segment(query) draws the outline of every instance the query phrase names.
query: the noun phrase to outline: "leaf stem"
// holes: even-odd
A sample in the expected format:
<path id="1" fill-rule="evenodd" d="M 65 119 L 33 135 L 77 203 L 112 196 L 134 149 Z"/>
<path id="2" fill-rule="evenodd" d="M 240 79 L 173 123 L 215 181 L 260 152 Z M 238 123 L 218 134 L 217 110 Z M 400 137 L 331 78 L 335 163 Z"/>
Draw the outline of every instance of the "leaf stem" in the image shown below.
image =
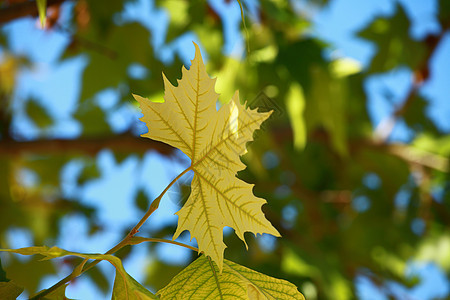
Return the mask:
<path id="1" fill-rule="evenodd" d="M 34 300 L 41 299 L 45 296 L 49 294 L 70 281 L 98 264 L 102 260 L 95 260 L 90 263 L 86 265 L 88 259 L 84 259 L 74 270 L 73 272 L 52 286 L 47 289 L 43 290 L 28 300 Z M 124 239 L 104 254 L 111 254 L 116 252 L 120 249 L 127 245 L 129 245 L 128 241 L 129 239 L 128 234 Z"/>
<path id="2" fill-rule="evenodd" d="M 192 170 L 192 166 L 190 166 L 173 179 L 169 184 L 151 204 L 148 210 L 135 227 L 133 227 L 124 239 L 104 254 L 113 254 L 125 246 L 130 245 L 138 244 L 145 241 L 154 242 L 162 242 L 169 243 L 185 247 L 198 252 L 197 248 L 193 247 L 174 241 L 152 238 L 143 238 L 139 237 L 140 242 L 137 242 L 134 236 L 145 222 L 159 206 L 161 200 L 164 195 L 176 181 L 189 171 Z M 98 264 L 102 260 L 95 260 L 85 266 L 88 259 L 84 259 L 73 271 L 73 272 L 52 286 L 47 289 L 43 290 L 28 300 L 35 300 L 40 299 L 67 283 Z"/>
<path id="3" fill-rule="evenodd" d="M 169 183 L 169 184 L 161 193 L 151 204 L 148 210 L 142 218 L 138 223 L 130 232 L 127 236 L 132 237 L 139 231 L 140 228 L 146 221 L 151 215 L 159 206 L 161 200 L 164 195 L 174 183 L 190 170 L 192 170 L 192 167 L 189 167 L 182 172 Z"/>

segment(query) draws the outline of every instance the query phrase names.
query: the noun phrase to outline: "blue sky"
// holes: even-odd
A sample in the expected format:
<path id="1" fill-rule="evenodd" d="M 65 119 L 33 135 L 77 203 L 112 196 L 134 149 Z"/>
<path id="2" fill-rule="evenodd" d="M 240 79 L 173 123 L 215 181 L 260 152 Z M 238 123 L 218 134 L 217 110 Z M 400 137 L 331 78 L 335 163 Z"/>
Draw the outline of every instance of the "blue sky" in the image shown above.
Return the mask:
<path id="1" fill-rule="evenodd" d="M 75 185 L 76 176 L 81 170 L 82 162 L 74 161 L 65 167 L 61 174 L 63 193 L 68 196 L 77 194 L 82 202 L 98 207 L 100 224 L 109 224 L 106 231 L 88 238 L 86 234 L 87 226 L 84 219 L 77 216 L 66 216 L 63 220 L 63 234 L 57 245 L 68 250 L 83 252 L 104 252 L 122 238 L 120 233 L 134 224 L 141 214 L 132 203 L 137 189 L 143 189 L 152 200 L 177 175 L 187 166 L 187 159 L 180 153 L 180 159 L 170 159 L 153 152 L 147 153 L 142 160 L 132 156 L 118 164 L 109 150 L 99 152 L 96 158 L 100 166 L 101 177 L 80 188 Z M 71 116 L 78 98 L 82 72 L 87 62 L 85 58 L 78 57 L 61 64 L 55 63 L 70 40 L 65 34 L 57 31 L 46 32 L 38 29 L 36 20 L 28 18 L 12 22 L 2 28 L 8 35 L 14 52 L 25 54 L 38 64 L 34 69 L 21 71 L 14 97 L 14 128 L 25 139 L 35 139 L 42 134 L 24 114 L 24 101 L 31 96 L 46 99 L 45 105 L 57 124 L 44 134 L 54 137 L 77 137 L 80 133 L 80 127 Z M 379 0 L 362 1 L 354 0 L 334 0 L 320 12 L 303 0 L 297 0 L 295 5 L 307 12 L 314 25 L 312 33 L 333 44 L 329 54 L 335 57 L 352 57 L 367 66 L 375 50 L 374 45 L 355 37 L 355 33 L 376 17 L 393 15 L 397 1 L 404 6 L 413 23 L 411 34 L 414 38 L 421 38 L 430 33 L 438 33 L 440 29 L 435 17 L 437 1 Z M 153 33 L 151 43 L 159 50 L 157 54 L 163 62 L 171 62 L 173 55 L 179 55 L 187 65 L 195 52 L 191 40 L 199 42 L 194 33 L 187 33 L 167 45 L 164 38 L 167 25 L 170 21 L 167 12 L 155 8 L 152 1 L 142 0 L 125 8 L 125 20 L 139 20 Z M 432 78 L 419 90 L 433 102 L 428 113 L 442 130 L 450 133 L 450 102 L 448 98 L 450 86 L 445 80 L 450 77 L 450 40 L 447 34 L 431 62 Z M 391 115 L 395 108 L 382 94 L 382 87 L 388 87 L 394 94 L 394 104 L 399 105 L 412 84 L 411 71 L 406 68 L 401 68 L 392 72 L 371 76 L 364 85 L 368 100 L 368 109 L 374 128 Z M 419 286 L 409 290 L 392 283 L 393 288 L 399 295 L 408 294 L 411 299 L 428 299 L 432 296 L 448 294 L 448 282 L 440 269 L 428 262 L 412 262 L 407 272 L 421 274 L 426 279 Z M 238 58 L 245 54 L 245 42 L 241 34 L 241 20 L 239 6 L 234 2 L 229 3 L 209 0 L 210 4 L 222 18 L 225 43 L 223 52 Z M 177 217 L 173 215 L 179 208 L 179 193 L 176 184 L 163 199 L 160 207 L 145 226 L 153 228 L 176 223 Z M 88 279 L 82 277 L 67 289 L 68 298 L 100 299 L 104 297 Z M 142 279 L 143 270 L 146 266 L 142 261 L 150 262 L 151 257 L 144 246 L 136 246 L 130 259 L 125 262 L 126 270 L 138 280 Z M 120 111 L 110 116 L 110 123 L 118 133 L 141 115 L 131 106 L 124 106 Z M 157 251 L 158 256 L 173 263 L 184 264 L 189 250 L 171 245 L 160 245 Z M 355 280 L 361 299 L 388 299 L 381 290 L 370 282 L 367 277 L 362 276 Z M 10 236 L 13 247 L 31 246 L 31 240 L 26 232 L 14 228 Z M 412 136 L 404 123 L 400 121 L 396 125 L 389 140 L 398 141 L 408 141 Z M 109 90 L 98 97 L 99 105 L 106 109 L 117 101 L 115 91 Z M 60 274 L 45 279 L 40 286 L 46 288 L 71 271 L 63 270 Z M 246 1 L 251 16 L 257 21 L 258 1 Z M 110 278 L 111 285 L 113 280 L 113 268 L 105 263 L 100 266 Z M 69 18 L 70 4 L 65 4 L 61 18 Z M 189 235 L 182 235 L 183 242 L 189 242 Z M 190 175 L 185 175 L 184 181 L 190 181 Z"/>

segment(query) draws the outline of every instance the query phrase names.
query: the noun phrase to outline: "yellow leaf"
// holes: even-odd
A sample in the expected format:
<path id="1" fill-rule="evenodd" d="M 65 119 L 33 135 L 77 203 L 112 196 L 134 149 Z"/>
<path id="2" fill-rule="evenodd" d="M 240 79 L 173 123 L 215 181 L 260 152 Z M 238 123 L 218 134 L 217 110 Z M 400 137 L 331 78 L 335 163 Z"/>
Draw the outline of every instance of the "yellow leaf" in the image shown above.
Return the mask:
<path id="1" fill-rule="evenodd" d="M 292 300 L 296 299 L 303 300 L 305 299 L 295 286 L 287 281 L 268 276 L 242 266 L 228 260 L 224 260 L 223 272 L 219 274 L 217 266 L 207 258 L 205 256 L 201 256 L 173 278 L 169 284 L 157 293 L 163 299 L 189 299 L 193 300 L 216 299 L 233 299 L 257 300 L 276 299 L 280 300 L 285 299 Z"/>
<path id="2" fill-rule="evenodd" d="M 139 102 L 144 116 L 140 119 L 147 124 L 149 132 L 141 136 L 167 143 L 183 151 L 191 160 L 190 169 L 194 171 L 194 177 L 191 184 L 191 194 L 183 208 L 177 213 L 179 217 L 177 230 L 174 235 L 174 240 L 185 230 L 189 230 L 192 238 L 196 238 L 200 251 L 211 257 L 221 270 L 223 265 L 223 252 L 226 247 L 223 241 L 223 227 L 228 226 L 234 228 L 237 235 L 245 243 L 244 232 L 265 233 L 280 236 L 278 232 L 264 216 L 260 207 L 267 202 L 253 195 L 252 186 L 238 179 L 235 174 L 246 167 L 240 160 L 240 156 L 246 152 L 246 143 L 253 139 L 253 132 L 269 117 L 271 113 L 259 113 L 240 104 L 238 92 L 235 93 L 231 101 L 223 106 L 217 112 L 216 105 L 218 94 L 214 91 L 215 81 L 208 76 L 198 47 L 195 43 L 196 53 L 190 69 L 182 68 L 183 77 L 175 88 L 163 75 L 165 90 L 165 103 L 156 103 L 136 95 L 133 96 Z"/>

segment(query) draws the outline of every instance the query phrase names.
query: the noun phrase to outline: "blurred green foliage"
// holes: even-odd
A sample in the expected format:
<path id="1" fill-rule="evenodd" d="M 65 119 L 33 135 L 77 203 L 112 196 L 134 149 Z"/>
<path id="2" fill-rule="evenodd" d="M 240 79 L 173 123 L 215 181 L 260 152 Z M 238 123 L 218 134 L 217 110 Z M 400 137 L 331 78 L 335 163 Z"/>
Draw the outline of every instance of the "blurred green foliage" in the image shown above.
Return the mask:
<path id="1" fill-rule="evenodd" d="M 167 11 L 170 21 L 164 43 L 168 45 L 186 32 L 193 32 L 208 54 L 207 71 L 217 77 L 217 90 L 221 95 L 220 101 L 227 102 L 236 88 L 251 107 L 272 108 L 276 111 L 257 136 L 243 160 L 248 166 L 238 177 L 255 184 L 254 193 L 269 202 L 263 208 L 266 215 L 282 235 L 269 250 L 248 234 L 249 252 L 234 235 L 226 236 L 226 258 L 273 277 L 284 278 L 298 286 L 308 299 L 355 299 L 355 276 L 366 275 L 379 287 L 392 280 L 410 287 L 418 283 L 418 279 L 405 276 L 407 261 L 416 260 L 436 261 L 450 279 L 450 195 L 449 172 L 450 140 L 448 134 L 440 131 L 425 112 L 430 103 L 418 93 L 417 86 L 428 80 L 430 59 L 443 35 L 450 27 L 448 1 L 440 0 L 439 20 L 443 33 L 419 40 L 409 37 L 411 23 L 402 6 L 398 5 L 393 16 L 376 18 L 357 34 L 373 43 L 377 50 L 368 68 L 364 69 L 356 62 L 346 58 L 328 59 L 321 55 L 330 45 L 310 35 L 311 24 L 286 1 L 260 1 L 260 22 L 249 17 L 244 3 L 249 50 L 241 60 L 223 54 L 224 39 L 222 21 L 213 8 L 203 1 L 173 1 L 155 1 L 158 8 Z M 86 141 L 116 139 L 109 148 L 122 159 L 136 153 L 134 147 L 116 147 L 125 136 L 138 139 L 132 126 L 120 135 L 113 133 L 107 119 L 109 111 L 97 105 L 96 95 L 109 87 L 117 91 L 121 98 L 110 111 L 132 103 L 131 92 L 159 100 L 163 93 L 161 71 L 169 78 L 181 78 L 181 57 L 166 65 L 159 59 L 160 49 L 153 49 L 150 43 L 152 32 L 140 23 L 125 22 L 117 16 L 131 0 L 100 1 L 78 0 L 71 8 L 73 16 L 68 22 L 48 29 L 69 32 L 71 40 L 59 63 L 82 54 L 89 61 L 83 72 L 79 102 L 73 115 L 82 127 L 82 135 L 71 140 L 71 148 L 60 148 L 59 141 L 46 137 L 46 131 L 54 122 L 44 107 L 45 99 L 27 99 L 24 111 L 40 130 L 39 141 L 23 141 L 11 131 L 13 96 L 17 71 L 31 66 L 30 59 L 13 52 L 6 37 L 0 38 L 4 54 L 0 66 L 0 248 L 9 248 L 7 234 L 10 227 L 29 230 L 35 245 L 53 245 L 61 233 L 60 222 L 65 214 L 81 214 L 89 221 L 90 233 L 104 230 L 97 223 L 95 210 L 75 198 L 65 199 L 61 191 L 61 169 L 73 160 L 82 161 L 84 167 L 76 183 L 81 186 L 101 176 L 95 155 L 98 150 L 80 151 L 80 145 Z M 374 129 L 368 117 L 367 98 L 362 85 L 371 74 L 395 70 L 407 66 L 415 75 L 414 84 L 403 105 L 393 116 L 394 120 L 404 120 L 414 133 L 410 143 L 391 143 L 374 137 Z M 55 273 L 55 265 L 49 261 L 19 260 L 11 257 L 6 268 L 7 275 L 33 294 L 43 276 Z M 156 260 L 149 265 L 144 284 L 159 290 L 182 268 Z M 87 274 L 105 292 L 109 289 L 104 274 L 97 269 Z M 135 207 L 145 211 L 150 200 L 141 189 L 136 195 Z M 138 64 L 150 71 L 142 78 L 134 78 L 128 70 L 132 64 Z M 175 228 L 168 226 L 155 231 L 141 233 L 161 238 L 173 234 Z M 411 225 L 417 219 L 424 223 L 423 232 L 414 232 Z M 47 153 L 31 143 L 43 141 L 52 152 Z M 395 201 L 401 190 L 409 195 L 402 205 Z M 23 181 L 23 172 L 31 172 L 36 179 L 31 183 Z M 312 1 L 319 8 L 328 1 Z M 0 283 L 6 282 L 1 268 Z M 174 152 L 166 150 L 165 155 L 173 156 Z M 121 254 L 125 258 L 131 255 L 129 251 Z M 437 199 L 436 190 L 442 191 Z M 74 265 L 69 259 L 65 264 Z"/>

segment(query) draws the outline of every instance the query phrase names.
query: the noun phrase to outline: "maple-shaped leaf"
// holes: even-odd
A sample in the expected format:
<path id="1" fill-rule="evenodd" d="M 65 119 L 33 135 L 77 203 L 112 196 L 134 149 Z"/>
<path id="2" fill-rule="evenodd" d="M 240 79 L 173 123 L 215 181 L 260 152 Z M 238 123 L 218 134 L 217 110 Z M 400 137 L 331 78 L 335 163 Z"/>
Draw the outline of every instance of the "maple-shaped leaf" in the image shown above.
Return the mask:
<path id="1" fill-rule="evenodd" d="M 224 260 L 223 272 L 219 274 L 217 266 L 207 258 L 202 255 L 172 279 L 171 282 L 157 293 L 163 299 L 236 299 L 296 299 L 305 300 L 303 296 L 293 284 L 281 279 L 274 278 L 252 270 L 230 261 Z"/>
<path id="2" fill-rule="evenodd" d="M 378 49 L 370 64 L 368 71 L 372 73 L 386 72 L 403 64 L 405 64 L 414 70 L 418 68 L 423 61 L 426 60 L 426 54 L 425 43 L 412 39 L 409 34 L 409 30 L 411 27 L 411 23 L 402 5 L 397 3 L 396 14 L 391 17 L 385 17 L 376 19 L 366 28 L 358 33 L 360 37 L 374 42 Z"/>
<path id="3" fill-rule="evenodd" d="M 145 122 L 149 131 L 141 136 L 167 143 L 183 151 L 191 160 L 190 170 L 195 171 L 191 186 L 191 193 L 185 205 L 176 213 L 179 217 L 177 230 L 174 235 L 174 240 L 185 230 L 189 230 L 192 238 L 196 238 L 200 251 L 212 258 L 222 271 L 223 253 L 226 247 L 223 241 L 223 227 L 228 226 L 234 228 L 239 238 L 245 242 L 244 232 L 265 233 L 280 236 L 278 232 L 264 216 L 261 207 L 266 201 L 253 195 L 251 185 L 235 177 L 237 172 L 246 166 L 240 161 L 240 156 L 246 152 L 246 143 L 252 140 L 254 131 L 269 117 L 270 113 L 259 113 L 240 104 L 237 91 L 232 100 L 217 111 L 216 106 L 218 95 L 214 90 L 215 80 L 208 77 L 198 46 L 194 43 L 196 51 L 190 69 L 182 68 L 182 78 L 176 87 L 171 84 L 163 74 L 165 90 L 164 103 L 152 102 L 139 96 L 133 95 L 139 103 L 143 113 L 141 120 Z"/>

